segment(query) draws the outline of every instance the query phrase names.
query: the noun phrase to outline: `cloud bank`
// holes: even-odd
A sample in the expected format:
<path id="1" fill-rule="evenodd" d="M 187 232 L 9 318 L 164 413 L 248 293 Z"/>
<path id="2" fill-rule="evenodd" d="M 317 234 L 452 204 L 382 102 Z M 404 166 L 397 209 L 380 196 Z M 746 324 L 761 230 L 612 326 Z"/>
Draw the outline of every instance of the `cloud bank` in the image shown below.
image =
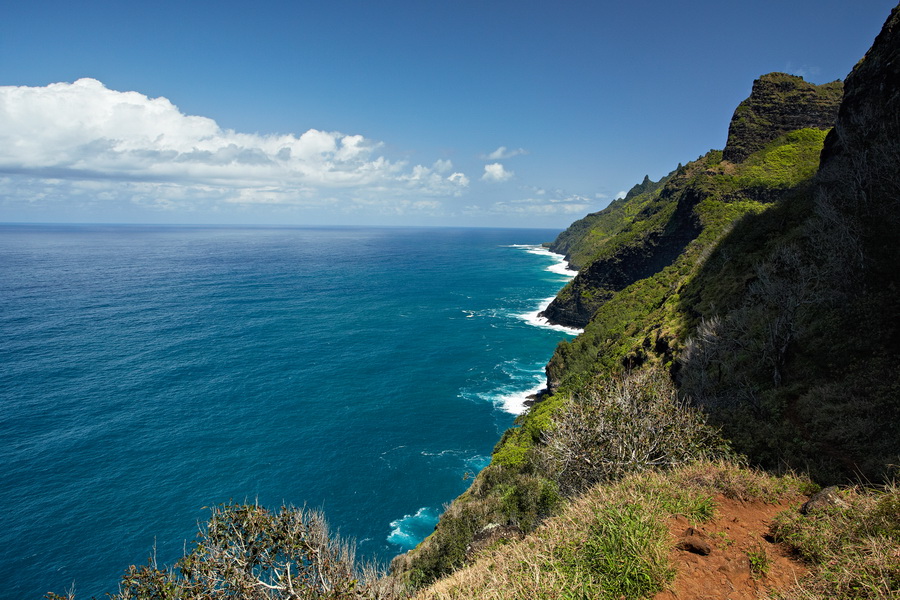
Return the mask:
<path id="1" fill-rule="evenodd" d="M 575 194 L 569 194 L 561 190 L 548 191 L 540 188 L 534 188 L 528 197 L 505 201 L 498 201 L 486 206 L 471 205 L 466 207 L 466 213 L 472 215 L 480 214 L 525 217 L 544 217 L 582 215 L 597 208 L 596 203 L 583 196 Z"/>
<path id="2" fill-rule="evenodd" d="M 140 93 L 112 91 L 95 79 L 80 79 L 73 83 L 56 83 L 41 87 L 0 86 L 0 189 L 33 202 L 49 195 L 93 188 L 95 194 L 122 195 L 136 202 L 156 196 L 158 205 L 204 200 L 256 204 L 291 203 L 318 206 L 343 199 L 370 205 L 387 204 L 386 198 L 395 199 L 394 209 L 433 210 L 441 204 L 433 198 L 459 196 L 470 183 L 465 174 L 453 171 L 450 161 L 440 160 L 428 167 L 390 160 L 379 154 L 381 143 L 360 136 L 311 129 L 302 134 L 266 135 L 240 133 L 219 127 L 211 118 L 185 115 L 166 98 L 150 98 Z"/>

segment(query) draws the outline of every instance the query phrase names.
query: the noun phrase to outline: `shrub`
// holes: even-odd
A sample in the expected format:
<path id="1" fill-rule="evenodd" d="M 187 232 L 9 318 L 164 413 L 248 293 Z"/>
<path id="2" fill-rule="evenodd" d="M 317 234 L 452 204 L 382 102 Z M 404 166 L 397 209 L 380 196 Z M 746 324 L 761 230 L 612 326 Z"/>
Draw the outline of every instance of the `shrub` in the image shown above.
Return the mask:
<path id="1" fill-rule="evenodd" d="M 595 383 L 575 396 L 545 436 L 548 469 L 555 477 L 564 491 L 577 492 L 595 483 L 618 478 L 629 472 L 674 466 L 725 451 L 714 430 L 706 425 L 702 414 L 679 399 L 670 377 L 658 367 L 651 368 Z"/>
<path id="2" fill-rule="evenodd" d="M 206 600 L 214 598 L 239 598 L 243 600 L 314 599 L 341 600 L 400 597 L 400 589 L 386 579 L 382 579 L 374 568 L 367 566 L 363 574 L 356 564 L 353 545 L 330 535 L 324 516 L 320 511 L 283 507 L 276 513 L 255 505 L 224 505 L 214 508 L 207 524 L 199 532 L 192 550 L 170 568 L 160 569 L 152 558 L 145 567 L 130 566 L 122 580 L 119 593 L 108 596 L 113 600 Z M 50 594 L 48 600 L 63 600 L 61 596 Z"/>

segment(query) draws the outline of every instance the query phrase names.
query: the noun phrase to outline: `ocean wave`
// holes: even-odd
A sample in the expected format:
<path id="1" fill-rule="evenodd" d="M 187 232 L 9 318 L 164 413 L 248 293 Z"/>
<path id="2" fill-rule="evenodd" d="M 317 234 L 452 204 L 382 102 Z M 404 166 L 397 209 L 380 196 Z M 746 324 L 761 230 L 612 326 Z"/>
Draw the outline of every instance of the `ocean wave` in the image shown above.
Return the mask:
<path id="1" fill-rule="evenodd" d="M 507 412 L 514 415 L 518 415 L 524 413 L 528 406 L 528 402 L 539 392 L 545 388 L 545 383 L 542 381 L 529 389 L 495 394 L 492 399 L 494 403 Z"/>
<path id="2" fill-rule="evenodd" d="M 521 414 L 525 411 L 532 396 L 545 388 L 545 375 L 542 363 L 529 366 L 524 365 L 518 361 L 506 361 L 494 368 L 503 373 L 507 382 L 487 391 L 480 391 L 476 389 L 469 389 L 461 391 L 460 396 L 474 401 L 487 401 L 505 412 L 515 415 Z"/>
<path id="3" fill-rule="evenodd" d="M 446 449 L 438 452 L 434 452 L 426 450 L 420 452 L 421 456 L 432 458 L 449 458 L 460 462 L 465 473 L 480 472 L 490 461 L 490 457 L 475 453 L 472 449 L 464 450 Z M 448 462 L 444 461 L 445 465 Z"/>
<path id="4" fill-rule="evenodd" d="M 440 513 L 432 507 L 422 507 L 413 514 L 408 514 L 390 523 L 391 533 L 386 537 L 387 541 L 407 549 L 413 548 L 433 531 L 440 517 Z"/>
<path id="5" fill-rule="evenodd" d="M 578 273 L 578 271 L 570 269 L 567 262 L 562 257 L 559 262 L 547 268 L 546 270 L 566 277 L 571 279 L 575 277 Z M 557 256 L 562 256 L 560 255 L 554 255 Z"/>
<path id="6" fill-rule="evenodd" d="M 577 335 L 583 332 L 583 329 L 574 328 L 552 323 L 546 318 L 539 314 L 546 309 L 554 299 L 554 297 L 543 300 L 536 310 L 516 315 L 516 316 L 532 326 L 544 328 L 562 332 L 573 335 Z"/>
<path id="7" fill-rule="evenodd" d="M 467 468 L 467 473 L 471 472 L 478 473 L 486 467 L 491 462 L 491 457 L 482 455 L 474 455 L 465 459 L 464 462 Z"/>
<path id="8" fill-rule="evenodd" d="M 556 262 L 545 269 L 550 272 L 561 275 L 568 278 L 574 278 L 579 271 L 570 269 L 564 255 L 553 252 L 543 246 L 537 245 L 514 244 L 507 247 L 521 249 L 531 254 L 545 256 L 553 258 Z"/>

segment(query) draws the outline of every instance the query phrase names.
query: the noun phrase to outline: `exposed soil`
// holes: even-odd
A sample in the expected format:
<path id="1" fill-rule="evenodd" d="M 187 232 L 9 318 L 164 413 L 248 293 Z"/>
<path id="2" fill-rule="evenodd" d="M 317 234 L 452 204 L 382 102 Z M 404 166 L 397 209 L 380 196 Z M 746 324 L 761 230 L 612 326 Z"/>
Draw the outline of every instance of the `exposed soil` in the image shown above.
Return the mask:
<path id="1" fill-rule="evenodd" d="M 716 498 L 716 518 L 707 523 L 692 526 L 685 517 L 675 517 L 668 523 L 673 544 L 670 560 L 677 572 L 671 589 L 657 594 L 653 600 L 756 600 L 764 591 L 787 589 L 808 571 L 803 564 L 791 557 L 788 550 L 772 541 L 769 535 L 771 519 L 779 512 L 799 505 L 806 498 L 798 498 L 777 504 L 768 504 L 760 501 L 746 502 L 720 497 Z M 756 557 L 757 564 L 766 568 L 752 568 L 751 557 Z"/>

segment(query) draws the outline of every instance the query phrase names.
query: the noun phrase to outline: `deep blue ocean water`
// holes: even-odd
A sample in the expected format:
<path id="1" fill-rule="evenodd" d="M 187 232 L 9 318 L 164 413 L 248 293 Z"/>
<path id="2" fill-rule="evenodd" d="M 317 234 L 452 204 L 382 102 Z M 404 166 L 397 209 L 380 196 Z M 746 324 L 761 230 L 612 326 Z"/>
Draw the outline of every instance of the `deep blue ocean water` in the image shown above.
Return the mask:
<path id="1" fill-rule="evenodd" d="M 0 597 L 19 600 L 74 588 L 78 599 L 113 591 L 127 564 L 143 564 L 154 549 L 159 563 L 172 564 L 209 513 L 204 507 L 234 500 L 276 507 L 284 503 L 323 509 L 334 529 L 357 540 L 358 555 L 384 561 L 416 544 L 432 530 L 443 505 L 466 489 L 468 477 L 487 464 L 493 446 L 521 409 L 525 395 L 543 384 L 543 368 L 564 332 L 536 325 L 533 314 L 565 283 L 558 257 L 532 247 L 555 237 L 556 230 L 470 229 L 345 229 L 0 225 Z"/>

